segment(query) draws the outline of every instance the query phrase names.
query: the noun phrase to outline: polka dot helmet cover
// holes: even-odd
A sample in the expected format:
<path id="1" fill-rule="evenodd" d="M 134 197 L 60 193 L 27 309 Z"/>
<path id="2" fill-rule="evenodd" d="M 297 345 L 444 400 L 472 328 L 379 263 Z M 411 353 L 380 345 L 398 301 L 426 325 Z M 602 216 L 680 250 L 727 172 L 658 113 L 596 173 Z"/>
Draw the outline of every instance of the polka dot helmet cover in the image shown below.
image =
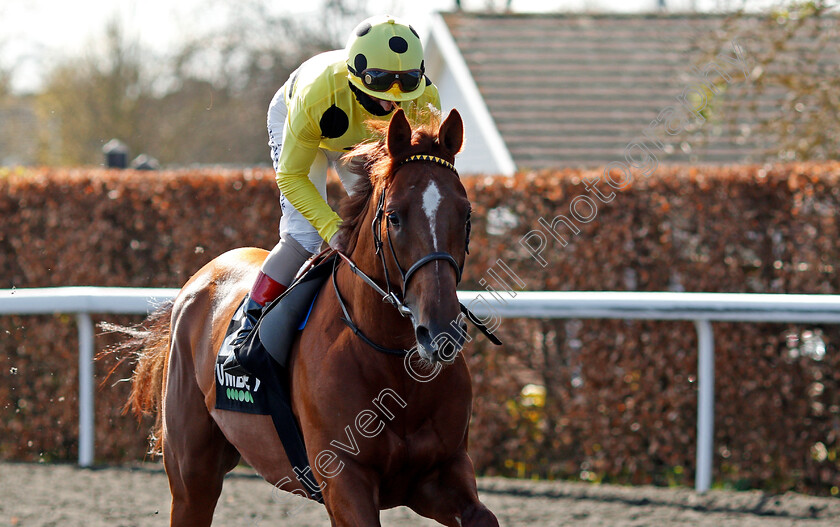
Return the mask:
<path id="1" fill-rule="evenodd" d="M 360 75 L 365 69 L 371 68 L 391 71 L 424 70 L 422 43 L 416 31 L 409 25 L 389 15 L 383 15 L 369 18 L 360 23 L 352 32 L 346 47 L 348 57 L 347 62 L 350 71 L 347 77 L 355 86 L 371 96 L 392 101 L 406 101 L 415 99 L 424 93 L 425 82 L 421 82 L 416 90 L 404 93 L 397 82 L 387 91 L 381 92 L 368 89 L 353 71 Z"/>

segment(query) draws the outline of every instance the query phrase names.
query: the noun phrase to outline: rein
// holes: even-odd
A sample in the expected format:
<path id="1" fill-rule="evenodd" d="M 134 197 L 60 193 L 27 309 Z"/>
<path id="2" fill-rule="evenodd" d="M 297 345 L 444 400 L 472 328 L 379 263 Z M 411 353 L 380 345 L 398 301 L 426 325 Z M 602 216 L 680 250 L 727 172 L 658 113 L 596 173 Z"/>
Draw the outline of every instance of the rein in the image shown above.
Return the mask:
<path id="1" fill-rule="evenodd" d="M 387 185 L 380 194 L 371 228 L 374 240 L 375 252 L 379 257 L 385 277 L 385 288 L 381 287 L 377 282 L 365 273 L 346 255 L 339 251 L 335 251 L 348 265 L 351 271 L 358 276 L 381 296 L 383 301 L 394 306 L 402 317 L 413 318 L 410 310 L 404 300 L 410 279 L 422 266 L 434 261 L 444 261 L 452 265 L 456 273 L 456 284 L 461 282 L 463 269 L 449 252 L 433 252 L 417 260 L 405 272 L 398 259 L 391 240 L 390 229 L 386 227 L 386 232 L 389 249 L 402 279 L 401 291 L 392 290 L 385 253 L 382 249 L 384 244 L 381 238 L 381 224 L 384 214 L 385 195 L 387 190 Z M 341 319 L 359 338 L 379 352 L 394 355 L 405 356 L 410 350 L 388 348 L 375 343 L 361 331 L 359 327 L 353 322 L 338 288 L 336 278 L 338 259 L 336 259 L 332 274 L 332 281 L 338 302 L 344 315 Z M 453 164 L 436 156 L 418 154 L 409 157 L 397 164 L 397 169 L 410 162 L 431 162 L 447 168 L 459 176 Z M 459 305 L 464 316 L 489 338 L 496 346 L 502 343 L 464 305 Z M 468 254 L 469 231 L 468 227 L 466 252 Z"/>

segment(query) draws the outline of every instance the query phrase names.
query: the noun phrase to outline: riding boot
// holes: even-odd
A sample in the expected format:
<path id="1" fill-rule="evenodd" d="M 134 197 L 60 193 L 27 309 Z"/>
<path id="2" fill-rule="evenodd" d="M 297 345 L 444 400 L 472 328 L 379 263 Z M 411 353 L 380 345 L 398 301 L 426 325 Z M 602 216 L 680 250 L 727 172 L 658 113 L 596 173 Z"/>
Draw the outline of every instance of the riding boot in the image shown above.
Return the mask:
<path id="1" fill-rule="evenodd" d="M 239 362 L 237 357 L 239 350 L 248 340 L 264 310 L 265 306 L 278 297 L 286 290 L 287 286 L 279 283 L 260 271 L 255 282 L 250 291 L 244 298 L 234 314 L 228 328 L 225 339 L 222 345 L 222 350 L 231 350 L 222 366 L 224 371 L 233 375 L 241 375 L 249 373 Z"/>

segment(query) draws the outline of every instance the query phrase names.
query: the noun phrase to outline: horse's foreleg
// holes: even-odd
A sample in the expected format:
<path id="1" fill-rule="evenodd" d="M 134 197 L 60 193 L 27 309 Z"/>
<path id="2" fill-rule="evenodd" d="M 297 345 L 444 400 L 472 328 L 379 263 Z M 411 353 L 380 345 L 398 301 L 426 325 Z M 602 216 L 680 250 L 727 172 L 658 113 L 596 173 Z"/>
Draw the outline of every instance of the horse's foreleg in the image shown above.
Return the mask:
<path id="1" fill-rule="evenodd" d="M 478 498 L 473 466 L 466 452 L 462 452 L 451 461 L 442 465 L 418 484 L 412 493 L 408 505 L 419 514 L 435 520 L 449 527 L 498 527 L 499 523 L 495 516 Z"/>
<path id="2" fill-rule="evenodd" d="M 174 527 L 203 527 L 211 525 L 215 507 L 221 492 L 224 475 L 235 467 L 239 459 L 239 454 L 225 438 L 210 416 L 204 403 L 204 397 L 195 381 L 192 358 L 176 344 L 173 348 L 164 404 L 164 462 L 172 496 L 170 525 Z"/>
<path id="3" fill-rule="evenodd" d="M 379 515 L 378 478 L 369 470 L 356 466 L 352 466 L 348 463 L 338 476 L 331 479 L 327 479 L 322 491 L 324 502 L 331 521 L 331 525 L 335 527 L 369 526 L 374 527 L 381 526 Z"/>

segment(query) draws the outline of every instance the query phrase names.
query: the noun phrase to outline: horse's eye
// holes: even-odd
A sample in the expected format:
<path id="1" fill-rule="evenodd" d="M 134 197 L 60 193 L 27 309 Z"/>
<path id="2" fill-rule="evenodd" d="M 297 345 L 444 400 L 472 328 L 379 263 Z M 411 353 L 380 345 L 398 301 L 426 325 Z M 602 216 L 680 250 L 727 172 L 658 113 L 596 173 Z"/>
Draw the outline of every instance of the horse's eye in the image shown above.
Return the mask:
<path id="1" fill-rule="evenodd" d="M 400 220 L 398 216 L 395 212 L 389 212 L 386 217 L 388 222 L 391 226 L 398 227 L 400 226 Z"/>

